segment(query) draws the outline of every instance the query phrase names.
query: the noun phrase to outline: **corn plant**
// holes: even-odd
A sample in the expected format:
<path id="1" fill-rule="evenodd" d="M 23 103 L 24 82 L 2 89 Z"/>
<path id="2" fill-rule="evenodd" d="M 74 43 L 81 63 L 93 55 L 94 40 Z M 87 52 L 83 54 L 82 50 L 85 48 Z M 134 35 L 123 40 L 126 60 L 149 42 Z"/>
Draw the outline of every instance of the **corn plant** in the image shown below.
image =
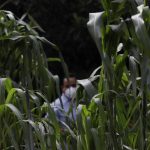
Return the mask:
<path id="1" fill-rule="evenodd" d="M 98 84 L 98 91 L 96 95 L 94 93 L 89 106 L 83 105 L 79 105 L 77 111 L 77 126 L 78 130 L 77 141 L 77 145 L 78 149 L 90 150 L 91 149 L 110 149 L 114 150 L 127 149 L 127 150 L 132 149 L 145 150 L 150 148 L 150 144 L 149 140 L 150 136 L 149 123 L 149 108 L 150 100 L 149 93 L 150 91 L 149 86 L 150 52 L 149 54 L 150 42 L 150 36 L 149 38 L 150 30 L 150 11 L 146 1 L 138 1 L 120 0 L 116 1 L 112 0 L 101 0 L 104 10 L 103 12 L 94 13 L 90 13 L 89 17 L 89 21 L 87 24 L 89 31 L 96 44 L 100 54 L 102 62 Z M 89 84 L 87 82 L 81 87 L 85 87 L 83 92 L 86 92 L 86 96 L 93 93 L 91 92 L 87 90 Z M 78 100 L 81 100 L 82 92 L 79 90 Z"/>
<path id="2" fill-rule="evenodd" d="M 21 85 L 28 88 L 28 89 L 32 89 L 36 90 L 37 89 L 41 90 L 47 95 L 49 100 L 53 98 L 55 93 L 54 89 L 54 83 L 52 77 L 52 75 L 48 70 L 47 60 L 41 43 L 45 43 L 53 45 L 53 44 L 48 41 L 43 37 L 40 37 L 38 33 L 35 29 L 41 29 L 40 27 L 36 25 L 34 21 L 30 21 L 30 24 L 28 24 L 23 20 L 27 18 L 26 15 L 25 15 L 20 19 L 16 18 L 12 12 L 6 11 L 0 11 L 0 66 L 0 75 L 4 77 L 6 76 L 10 77 L 16 81 Z M 28 18 L 31 18 L 30 15 Z"/>
<path id="3" fill-rule="evenodd" d="M 56 90 L 59 96 L 58 78 L 57 76 L 53 76 L 49 70 L 48 71 L 47 60 L 42 45 L 44 43 L 50 44 L 55 50 L 59 51 L 58 47 L 52 43 L 48 42 L 44 37 L 40 37 L 36 29 L 40 29 L 40 27 L 36 25 L 31 17 L 29 16 L 32 20 L 29 24 L 24 21 L 25 15 L 20 19 L 15 17 L 12 12 L 6 11 L 0 11 L 0 119 L 1 117 L 0 126 L 1 131 L 0 136 L 0 149 L 4 150 L 9 149 L 13 149 L 17 150 L 24 149 L 30 150 L 37 149 L 59 149 L 60 146 L 65 148 L 65 144 L 66 140 L 71 141 L 70 133 L 75 137 L 74 132 L 66 124 L 66 131 L 61 132 L 61 129 L 57 120 L 55 114 L 50 106 L 50 101 L 55 98 Z M 65 63 L 62 56 L 60 52 L 59 53 L 64 69 L 66 69 Z M 45 118 L 46 114 L 48 114 L 49 118 Z M 53 61 L 53 58 L 47 59 Z M 75 148 L 74 144 L 71 146 Z M 59 58 L 57 60 L 61 61 Z"/>

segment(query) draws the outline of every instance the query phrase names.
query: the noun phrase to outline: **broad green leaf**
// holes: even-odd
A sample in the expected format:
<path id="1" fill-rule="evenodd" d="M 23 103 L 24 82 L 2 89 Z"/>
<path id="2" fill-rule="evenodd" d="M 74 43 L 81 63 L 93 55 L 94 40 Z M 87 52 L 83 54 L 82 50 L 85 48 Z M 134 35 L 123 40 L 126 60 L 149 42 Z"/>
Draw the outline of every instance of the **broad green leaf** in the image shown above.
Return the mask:
<path id="1" fill-rule="evenodd" d="M 90 80 L 88 79 L 82 79 L 84 80 L 80 80 L 76 81 L 78 82 L 78 84 L 82 85 L 85 89 L 89 97 L 90 100 L 96 93 L 97 95 L 97 90 L 95 88 L 92 84 Z"/>

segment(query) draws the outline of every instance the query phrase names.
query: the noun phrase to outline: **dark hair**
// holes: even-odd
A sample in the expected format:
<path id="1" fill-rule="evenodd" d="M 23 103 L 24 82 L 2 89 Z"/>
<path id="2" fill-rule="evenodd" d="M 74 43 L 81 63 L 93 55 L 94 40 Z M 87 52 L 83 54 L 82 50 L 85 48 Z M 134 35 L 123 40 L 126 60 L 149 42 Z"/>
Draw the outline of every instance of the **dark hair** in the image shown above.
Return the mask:
<path id="1" fill-rule="evenodd" d="M 62 77 L 64 78 L 60 78 L 60 86 L 63 85 L 63 82 L 65 78 L 68 78 L 66 77 Z M 76 79 L 76 74 L 74 73 L 69 73 L 69 77 L 73 78 L 74 76 Z"/>
<path id="2" fill-rule="evenodd" d="M 69 77 L 75 77 L 76 79 L 76 77 L 75 73 L 69 73 Z"/>
<path id="3" fill-rule="evenodd" d="M 148 0 L 148 5 L 150 8 L 150 0 Z"/>

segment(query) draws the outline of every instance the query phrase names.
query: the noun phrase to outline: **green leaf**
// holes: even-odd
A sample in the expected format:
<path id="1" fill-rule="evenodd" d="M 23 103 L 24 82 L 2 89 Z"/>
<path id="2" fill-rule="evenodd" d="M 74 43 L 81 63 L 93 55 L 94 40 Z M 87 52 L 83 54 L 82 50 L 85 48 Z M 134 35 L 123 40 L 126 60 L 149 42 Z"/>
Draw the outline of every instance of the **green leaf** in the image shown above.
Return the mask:
<path id="1" fill-rule="evenodd" d="M 92 84 L 90 80 L 88 79 L 82 79 L 84 80 L 80 80 L 76 81 L 78 82 L 78 84 L 82 85 L 85 89 L 85 90 L 88 95 L 90 100 L 96 93 L 97 95 L 97 90 L 95 88 Z"/>
<path id="2" fill-rule="evenodd" d="M 143 51 L 144 55 L 148 55 L 150 58 L 149 46 L 150 48 L 150 40 L 147 30 L 145 26 L 144 21 L 141 14 L 137 14 L 137 15 L 132 16 L 132 20 L 134 24 L 135 28 L 136 34 L 142 45 L 142 47 L 141 51 Z"/>

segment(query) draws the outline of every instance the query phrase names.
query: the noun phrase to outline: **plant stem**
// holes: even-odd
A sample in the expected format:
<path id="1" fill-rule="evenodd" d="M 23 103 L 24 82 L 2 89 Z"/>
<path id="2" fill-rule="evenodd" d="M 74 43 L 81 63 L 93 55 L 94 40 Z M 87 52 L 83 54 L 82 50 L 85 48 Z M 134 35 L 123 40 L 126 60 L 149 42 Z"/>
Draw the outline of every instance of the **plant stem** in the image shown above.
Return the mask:
<path id="1" fill-rule="evenodd" d="M 148 4 L 148 0 L 144 0 L 144 6 L 147 6 Z"/>

